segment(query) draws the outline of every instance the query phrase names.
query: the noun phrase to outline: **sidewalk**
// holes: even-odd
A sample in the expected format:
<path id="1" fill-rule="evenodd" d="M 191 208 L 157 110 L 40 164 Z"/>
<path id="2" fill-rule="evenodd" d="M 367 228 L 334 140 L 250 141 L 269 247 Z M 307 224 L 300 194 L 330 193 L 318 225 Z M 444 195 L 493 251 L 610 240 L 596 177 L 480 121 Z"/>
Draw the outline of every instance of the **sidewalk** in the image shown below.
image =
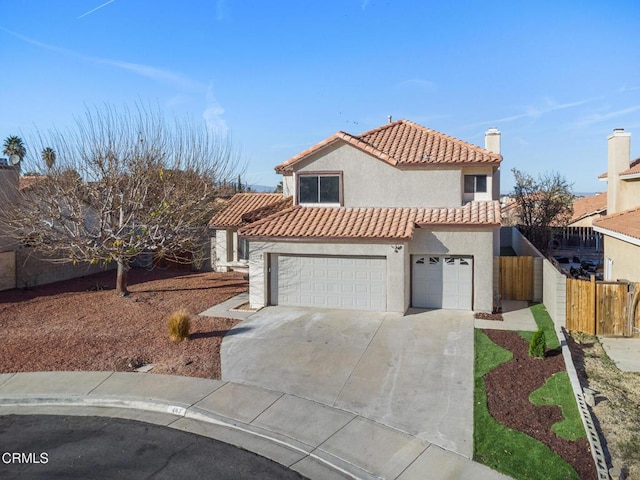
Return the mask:
<path id="1" fill-rule="evenodd" d="M 37 372 L 33 373 L 0 374 L 0 415 L 41 413 L 49 414 L 99 415 L 135 419 L 211 437 L 262 455 L 288 467 L 311 479 L 392 479 L 407 480 L 428 478 L 443 479 L 473 478 L 479 480 L 503 479 L 507 478 L 491 469 L 405 433 L 352 413 L 288 394 L 230 382 L 155 374 L 108 372 Z"/>

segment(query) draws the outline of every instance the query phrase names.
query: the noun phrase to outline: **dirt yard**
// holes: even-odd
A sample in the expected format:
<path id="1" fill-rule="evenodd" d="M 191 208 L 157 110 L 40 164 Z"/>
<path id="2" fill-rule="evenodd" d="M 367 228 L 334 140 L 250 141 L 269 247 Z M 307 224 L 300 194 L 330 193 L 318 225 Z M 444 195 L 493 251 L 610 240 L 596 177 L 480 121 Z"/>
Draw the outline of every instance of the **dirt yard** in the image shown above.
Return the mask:
<path id="1" fill-rule="evenodd" d="M 574 334 L 567 339 L 583 387 L 588 387 L 596 391 L 596 405 L 592 410 L 595 415 L 600 429 L 606 440 L 603 446 L 609 454 L 613 466 L 621 468 L 625 479 L 640 479 L 640 374 L 621 372 L 607 356 L 597 338 L 581 334 Z"/>
<path id="2" fill-rule="evenodd" d="M 196 316 L 202 311 L 248 289 L 248 284 L 240 273 L 190 273 L 182 271 L 133 269 L 129 273 L 130 297 L 120 298 L 115 295 L 115 271 L 108 272 L 26 290 L 18 289 L 0 292 L 0 327 L 3 333 L 0 354 L 0 372 L 67 370 L 106 370 L 129 371 L 143 364 L 154 364 L 152 372 L 210 378 L 220 378 L 219 348 L 223 335 L 238 322 L 230 319 Z M 167 326 L 167 318 L 173 311 L 183 308 L 193 314 L 190 339 L 180 343 L 170 342 Z"/>

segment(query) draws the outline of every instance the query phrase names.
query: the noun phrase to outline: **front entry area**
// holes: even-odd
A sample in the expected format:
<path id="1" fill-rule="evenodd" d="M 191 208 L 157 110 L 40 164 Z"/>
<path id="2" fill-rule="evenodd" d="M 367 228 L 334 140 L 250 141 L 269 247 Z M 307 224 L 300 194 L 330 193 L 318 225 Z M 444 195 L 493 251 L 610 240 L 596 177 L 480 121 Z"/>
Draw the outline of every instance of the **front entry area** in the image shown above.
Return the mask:
<path id="1" fill-rule="evenodd" d="M 418 308 L 472 310 L 473 284 L 473 258 L 469 256 L 448 256 L 412 255 L 412 306 Z"/>
<path id="2" fill-rule="evenodd" d="M 295 306 L 385 311 L 387 306 L 386 271 L 386 257 L 295 255 L 270 254 L 270 305 Z"/>

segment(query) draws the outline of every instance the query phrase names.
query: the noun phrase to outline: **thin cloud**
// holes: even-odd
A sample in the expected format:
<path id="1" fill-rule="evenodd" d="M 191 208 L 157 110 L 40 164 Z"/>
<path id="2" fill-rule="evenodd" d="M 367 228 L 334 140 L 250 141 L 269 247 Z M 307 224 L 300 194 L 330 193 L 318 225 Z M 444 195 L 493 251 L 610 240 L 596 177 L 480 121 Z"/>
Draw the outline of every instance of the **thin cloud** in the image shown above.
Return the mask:
<path id="1" fill-rule="evenodd" d="M 205 84 L 193 80 L 181 74 L 147 65 L 84 55 L 71 50 L 44 43 L 5 28 L 0 27 L 0 29 L 21 40 L 32 45 L 63 55 L 81 60 L 86 62 L 102 64 L 114 67 L 131 72 L 137 75 L 152 79 L 152 80 L 167 83 L 179 89 L 194 91 L 206 91 L 207 87 Z"/>
<path id="2" fill-rule="evenodd" d="M 206 107 L 203 113 L 203 117 L 207 126 L 210 130 L 226 132 L 228 131 L 228 127 L 223 117 L 224 109 L 218 101 L 214 93 L 213 84 L 210 84 L 207 90 L 206 97 Z"/>
<path id="3" fill-rule="evenodd" d="M 640 105 L 636 105 L 634 106 L 611 112 L 600 114 L 602 113 L 596 113 L 588 115 L 581 119 L 576 122 L 575 127 L 584 127 L 589 126 L 627 115 L 636 112 L 640 110 Z"/>
<path id="4" fill-rule="evenodd" d="M 185 75 L 167 70 L 147 65 L 83 55 L 71 50 L 43 43 L 0 26 L 1 30 L 29 44 L 63 55 L 78 59 L 83 61 L 111 66 L 157 82 L 165 83 L 179 90 L 194 93 L 204 93 L 206 104 L 203 117 L 209 128 L 222 130 L 226 132 L 228 128 L 225 121 L 222 117 L 224 110 L 214 94 L 212 85 L 208 85 L 191 79 Z"/>
<path id="5" fill-rule="evenodd" d="M 102 4 L 95 8 L 77 17 L 77 19 L 80 19 L 104 7 L 115 1 L 116 0 L 110 0 Z"/>
<path id="6" fill-rule="evenodd" d="M 590 98 L 572 102 L 562 103 L 558 103 L 549 98 L 544 98 L 545 104 L 541 107 L 532 105 L 530 106 L 524 107 L 524 112 L 501 118 L 465 125 L 465 127 L 476 127 L 489 124 L 494 125 L 507 123 L 523 119 L 529 119 L 534 121 L 547 114 L 558 111 L 580 106 L 595 100 L 595 98 Z"/>
<path id="7" fill-rule="evenodd" d="M 362 10 L 365 10 L 368 6 L 370 2 L 370 0 L 362 0 L 360 5 Z"/>
<path id="8" fill-rule="evenodd" d="M 227 0 L 217 0 L 216 5 L 216 20 L 221 21 L 230 19 L 230 11 L 229 6 Z"/>
<path id="9" fill-rule="evenodd" d="M 423 89 L 430 91 L 434 91 L 436 88 L 436 84 L 431 81 L 419 78 L 410 79 L 400 82 L 395 86 L 400 88 L 407 87 L 415 87 Z"/>

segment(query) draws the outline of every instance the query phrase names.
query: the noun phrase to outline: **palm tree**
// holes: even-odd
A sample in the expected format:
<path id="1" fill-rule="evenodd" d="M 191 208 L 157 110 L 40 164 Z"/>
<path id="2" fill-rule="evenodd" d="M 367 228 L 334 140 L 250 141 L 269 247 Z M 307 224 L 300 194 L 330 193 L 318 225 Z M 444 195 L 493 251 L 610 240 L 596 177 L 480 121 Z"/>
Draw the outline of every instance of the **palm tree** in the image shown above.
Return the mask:
<path id="1" fill-rule="evenodd" d="M 56 153 L 52 148 L 48 147 L 47 147 L 43 149 L 41 154 L 42 158 L 45 163 L 48 170 L 51 170 L 55 162 L 56 158 Z"/>
<path id="2" fill-rule="evenodd" d="M 20 162 L 24 157 L 26 153 L 26 149 L 21 138 L 17 136 L 10 136 L 5 139 L 3 146 L 4 148 L 3 153 L 10 157 L 13 155 L 19 156 Z"/>

